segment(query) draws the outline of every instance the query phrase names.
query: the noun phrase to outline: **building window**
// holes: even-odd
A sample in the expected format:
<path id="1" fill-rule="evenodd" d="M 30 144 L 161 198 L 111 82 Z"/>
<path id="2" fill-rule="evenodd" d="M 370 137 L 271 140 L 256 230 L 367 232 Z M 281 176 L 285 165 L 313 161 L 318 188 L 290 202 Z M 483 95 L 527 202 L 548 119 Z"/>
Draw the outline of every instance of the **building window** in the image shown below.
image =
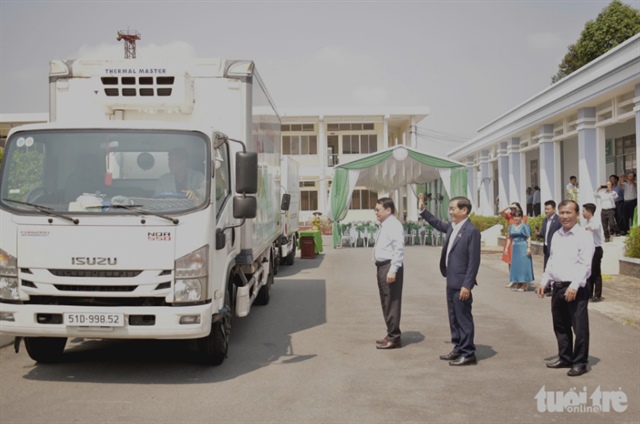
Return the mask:
<path id="1" fill-rule="evenodd" d="M 378 193 L 370 190 L 359 190 L 355 189 L 352 194 L 352 199 L 350 209 L 359 210 L 370 210 L 374 209 L 378 198 Z"/>
<path id="2" fill-rule="evenodd" d="M 342 136 L 343 146 L 342 150 L 343 154 L 365 154 L 377 152 L 377 135 L 373 134 L 370 135 L 366 134 L 359 135 L 346 135 Z"/>
<path id="3" fill-rule="evenodd" d="M 316 185 L 315 181 L 300 181 L 299 184 L 300 187 L 315 187 Z"/>
<path id="4" fill-rule="evenodd" d="M 301 205 L 301 210 L 306 211 L 314 211 L 318 210 L 318 191 L 300 191 Z"/>
<path id="5" fill-rule="evenodd" d="M 296 135 L 292 136 L 282 136 L 282 153 L 285 155 L 310 155 L 317 154 L 317 136 L 313 135 L 303 135 L 301 136 Z"/>
<path id="6" fill-rule="evenodd" d="M 281 126 L 281 131 L 285 132 L 294 131 L 311 132 L 315 131 L 315 125 L 313 124 L 284 124 L 282 125 Z"/>
<path id="7" fill-rule="evenodd" d="M 327 131 L 331 132 L 342 131 L 353 131 L 374 130 L 374 123 L 328 123 L 327 126 Z"/>
<path id="8" fill-rule="evenodd" d="M 636 172 L 637 167 L 636 154 L 635 134 L 615 139 L 615 166 L 616 172 L 624 171 L 626 174 L 630 171 Z"/>

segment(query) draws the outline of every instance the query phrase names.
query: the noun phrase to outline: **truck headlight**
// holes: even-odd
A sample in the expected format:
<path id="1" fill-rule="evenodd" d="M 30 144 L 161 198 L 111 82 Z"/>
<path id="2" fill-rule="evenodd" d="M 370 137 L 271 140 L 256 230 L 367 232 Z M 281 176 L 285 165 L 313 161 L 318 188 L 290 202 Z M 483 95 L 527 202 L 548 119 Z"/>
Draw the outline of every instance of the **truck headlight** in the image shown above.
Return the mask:
<path id="1" fill-rule="evenodd" d="M 199 279 L 182 279 L 176 281 L 174 288 L 174 302 L 195 302 L 199 301 L 203 299 L 203 291 L 204 283 Z"/>
<path id="2" fill-rule="evenodd" d="M 182 257 L 175 261 L 174 303 L 186 303 L 202 301 L 207 299 L 208 252 L 209 248 L 207 245 Z"/>
<path id="3" fill-rule="evenodd" d="M 0 276 L 8 276 L 17 277 L 18 273 L 17 262 L 17 258 L 8 254 L 8 253 L 1 249 L 0 250 Z"/>
<path id="4" fill-rule="evenodd" d="M 19 300 L 18 282 L 18 278 L 4 276 L 0 276 L 0 299 Z"/>
<path id="5" fill-rule="evenodd" d="M 17 274 L 18 276 L 17 258 L 0 249 L 0 299 L 17 300 L 19 299 L 18 281 Z"/>

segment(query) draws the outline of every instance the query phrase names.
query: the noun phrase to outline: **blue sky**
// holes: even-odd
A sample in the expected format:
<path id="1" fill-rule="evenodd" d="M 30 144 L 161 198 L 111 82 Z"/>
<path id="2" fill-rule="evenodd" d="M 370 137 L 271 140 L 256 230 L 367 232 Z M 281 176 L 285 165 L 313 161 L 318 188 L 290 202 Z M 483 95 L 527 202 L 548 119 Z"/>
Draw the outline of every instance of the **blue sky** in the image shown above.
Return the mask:
<path id="1" fill-rule="evenodd" d="M 424 128 L 467 137 L 473 136 L 478 128 L 547 87 L 569 45 L 577 40 L 586 22 L 597 17 L 607 1 L 349 1 L 15 1 L 0 0 L 0 113 L 47 112 L 48 99 L 48 64 L 50 60 L 86 57 L 123 57 L 123 45 L 115 40 L 118 29 L 136 29 L 143 35 L 138 44 L 138 57 L 179 58 L 187 56 L 254 59 L 278 108 L 337 106 L 428 106 L 432 114 L 419 125 Z M 638 0 L 625 2 L 638 8 Z"/>

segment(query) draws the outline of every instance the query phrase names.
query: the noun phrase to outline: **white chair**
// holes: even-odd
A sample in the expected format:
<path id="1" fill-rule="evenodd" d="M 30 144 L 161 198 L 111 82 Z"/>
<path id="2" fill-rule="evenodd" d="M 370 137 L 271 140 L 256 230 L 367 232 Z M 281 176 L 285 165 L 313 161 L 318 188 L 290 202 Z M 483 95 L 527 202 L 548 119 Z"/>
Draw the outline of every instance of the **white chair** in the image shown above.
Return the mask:
<path id="1" fill-rule="evenodd" d="M 349 232 L 351 247 L 356 247 L 357 243 L 357 239 L 358 237 L 356 229 L 352 226 L 349 230 Z"/>
<path id="2" fill-rule="evenodd" d="M 345 230 L 342 236 L 340 246 L 343 247 L 344 247 L 346 243 L 347 246 L 351 244 L 351 237 L 349 233 L 349 229 L 345 229 Z"/>
<path id="3" fill-rule="evenodd" d="M 421 226 L 418 230 L 419 241 L 420 245 L 425 245 L 426 239 L 426 228 L 423 226 Z"/>

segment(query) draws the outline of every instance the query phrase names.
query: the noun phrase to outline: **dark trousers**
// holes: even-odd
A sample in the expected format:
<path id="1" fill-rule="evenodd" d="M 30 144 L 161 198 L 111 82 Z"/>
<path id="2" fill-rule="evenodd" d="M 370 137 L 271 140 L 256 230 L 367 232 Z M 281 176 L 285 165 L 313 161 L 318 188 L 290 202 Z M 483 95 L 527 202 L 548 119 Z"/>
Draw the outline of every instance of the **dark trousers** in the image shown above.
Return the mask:
<path id="1" fill-rule="evenodd" d="M 591 274 L 587 281 L 588 285 L 588 291 L 589 297 L 601 297 L 602 293 L 602 282 L 601 267 L 601 263 L 603 256 L 603 250 L 601 246 L 597 246 L 594 253 L 591 266 Z"/>
<path id="2" fill-rule="evenodd" d="M 451 341 L 454 345 L 454 351 L 459 353 L 465 356 L 469 356 L 475 354 L 474 336 L 474 325 L 472 313 L 472 306 L 473 298 L 471 294 L 467 301 L 459 300 L 460 289 L 446 288 L 448 314 L 451 334 Z"/>
<path id="3" fill-rule="evenodd" d="M 541 203 L 534 203 L 533 206 L 533 211 L 534 217 L 537 216 L 541 215 Z"/>
<path id="4" fill-rule="evenodd" d="M 526 208 L 526 215 L 529 216 L 534 216 L 534 208 L 533 203 L 527 203 Z"/>
<path id="5" fill-rule="evenodd" d="M 611 234 L 615 234 L 619 232 L 619 229 L 615 219 L 615 209 L 601 209 L 601 220 L 603 228 L 605 240 L 609 240 Z"/>
<path id="6" fill-rule="evenodd" d="M 377 267 L 377 279 L 382 309 L 383 315 L 387 329 L 387 340 L 394 343 L 399 342 L 401 335 L 400 327 L 403 281 L 403 267 L 399 268 L 396 274 L 396 279 L 394 283 L 387 283 L 386 279 L 391 265 L 387 264 Z"/>
<path id="7" fill-rule="evenodd" d="M 637 205 L 637 198 L 629 201 L 625 200 L 623 206 L 623 220 L 625 227 L 625 231 L 629 231 L 632 225 L 632 221 L 634 216 L 634 212 Z"/>
<path id="8" fill-rule="evenodd" d="M 574 365 L 584 365 L 588 364 L 589 348 L 588 294 L 587 289 L 583 287 L 578 290 L 575 300 L 571 302 L 567 302 L 564 297 L 567 288 L 558 289 L 554 288 L 551 303 L 553 324 L 558 346 L 558 356 L 561 361 Z M 575 334 L 575 346 L 574 343 L 574 332 Z"/>
<path id="9" fill-rule="evenodd" d="M 615 209 L 615 216 L 618 227 L 620 232 L 624 232 L 628 231 L 628 228 L 624 226 L 623 213 L 623 206 L 624 202 L 623 201 L 619 201 L 615 203 L 616 208 Z"/>

